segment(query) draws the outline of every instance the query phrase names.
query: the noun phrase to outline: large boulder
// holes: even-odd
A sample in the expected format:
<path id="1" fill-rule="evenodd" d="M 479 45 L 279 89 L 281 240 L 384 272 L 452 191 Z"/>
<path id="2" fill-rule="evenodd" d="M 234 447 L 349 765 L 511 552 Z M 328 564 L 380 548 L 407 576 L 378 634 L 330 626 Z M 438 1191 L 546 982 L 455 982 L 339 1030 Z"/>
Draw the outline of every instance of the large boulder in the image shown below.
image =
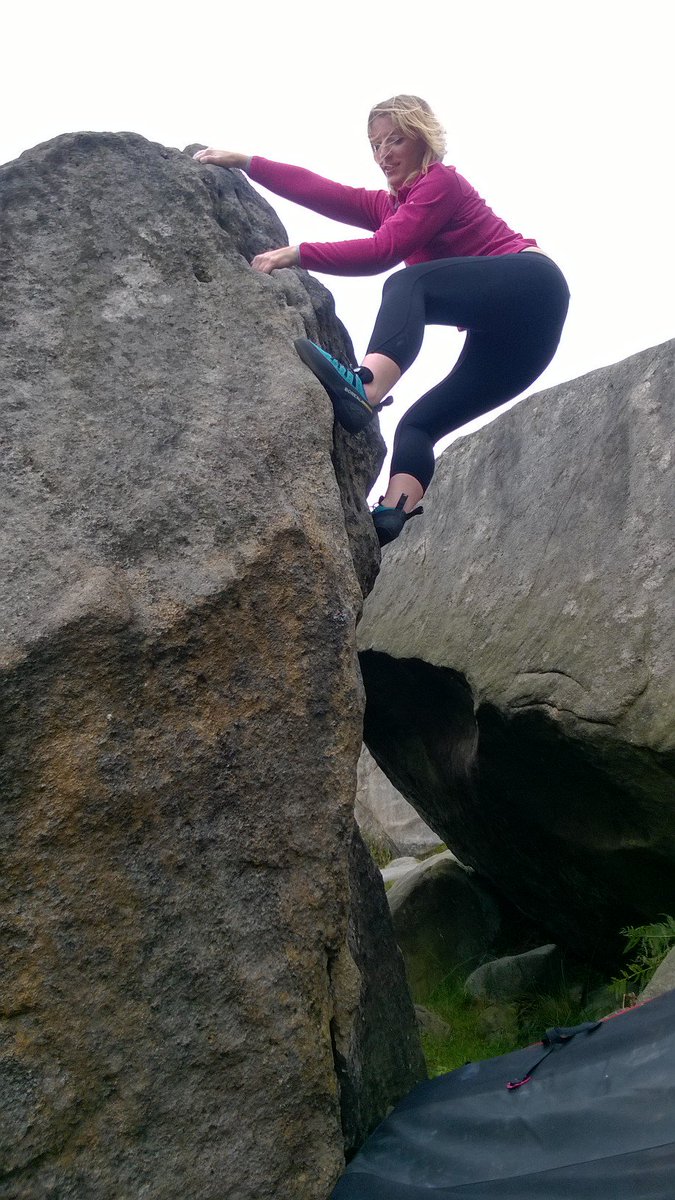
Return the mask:
<path id="1" fill-rule="evenodd" d="M 2 597 L 0 602 L 2 915 L 0 1196 L 115 1200 L 120 1197 L 324 1200 L 343 1165 L 343 1143 L 353 1147 L 423 1072 L 413 1012 L 394 945 L 381 883 L 355 833 L 352 812 L 363 700 L 355 648 L 354 625 L 379 557 L 364 495 L 382 456 L 377 432 L 334 438 L 331 405 L 293 351 L 294 336 L 319 336 L 338 353 L 350 352 L 327 292 L 299 270 L 262 277 L 247 266 L 252 253 L 288 240 L 273 212 L 238 173 L 205 166 L 134 135 L 84 134 L 59 137 L 0 169 L 2 236 L 0 270 Z M 382 997 L 383 966 L 373 966 L 372 941 L 391 966 Z"/>
<path id="2" fill-rule="evenodd" d="M 442 845 L 441 839 L 429 827 L 410 804 L 394 787 L 364 745 L 358 765 L 355 814 L 361 833 L 369 846 L 383 849 L 396 856 L 421 856 Z"/>
<path id="3" fill-rule="evenodd" d="M 673 911 L 675 862 L 675 742 L 673 654 L 673 369 L 675 341 L 522 401 L 482 430 L 454 443 L 441 457 L 424 512 L 387 551 L 360 628 L 361 661 L 367 693 L 365 739 L 378 764 L 451 848 L 559 939 L 578 950 L 613 952 L 617 929 Z"/>
<path id="4" fill-rule="evenodd" d="M 332 1031 L 334 1054 L 340 1088 L 340 1099 L 346 1151 L 348 1156 L 361 1145 L 365 1130 L 371 1130 L 381 1121 L 384 1098 L 398 1094 L 415 1079 L 426 1077 L 426 1071 L 419 1038 L 419 1021 L 413 1029 L 410 1023 L 410 1002 L 402 953 L 394 941 L 387 899 L 379 872 L 355 827 L 350 864 L 351 909 L 348 936 L 349 957 L 342 960 L 353 978 L 352 961 L 358 969 L 356 1003 L 349 1008 L 339 988 L 334 988 L 340 998 Z"/>
<path id="5" fill-rule="evenodd" d="M 501 916 L 498 903 L 478 878 L 447 852 L 431 856 L 392 885 L 388 895 L 396 937 L 404 957 L 409 985 L 416 1001 L 424 1003 L 440 984 L 463 981 L 476 965 L 491 952 L 501 928 Z"/>

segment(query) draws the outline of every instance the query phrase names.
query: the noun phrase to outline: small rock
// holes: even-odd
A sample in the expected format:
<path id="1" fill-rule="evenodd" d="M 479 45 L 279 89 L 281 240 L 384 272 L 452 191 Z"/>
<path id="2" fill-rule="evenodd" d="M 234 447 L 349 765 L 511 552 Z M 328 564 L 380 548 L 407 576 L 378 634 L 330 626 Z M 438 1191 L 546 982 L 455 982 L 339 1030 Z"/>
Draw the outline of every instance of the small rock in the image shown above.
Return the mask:
<path id="1" fill-rule="evenodd" d="M 440 1039 L 450 1039 L 453 1035 L 450 1025 L 436 1013 L 421 1005 L 414 1005 L 418 1027 L 422 1033 Z"/>
<path id="2" fill-rule="evenodd" d="M 466 980 L 465 989 L 472 996 L 508 1002 L 524 997 L 555 991 L 563 983 L 562 956 L 557 946 L 549 944 L 519 955 L 507 956 L 479 966 Z"/>
<path id="3" fill-rule="evenodd" d="M 673 948 L 660 965 L 652 978 L 640 995 L 640 1001 L 652 999 L 661 994 L 675 988 L 675 948 Z"/>
<path id="4" fill-rule="evenodd" d="M 480 1032 L 486 1039 L 496 1037 L 505 1038 L 515 1042 L 518 1037 L 518 1014 L 515 1004 L 495 1003 L 489 1005 L 482 1010 L 478 1021 Z"/>

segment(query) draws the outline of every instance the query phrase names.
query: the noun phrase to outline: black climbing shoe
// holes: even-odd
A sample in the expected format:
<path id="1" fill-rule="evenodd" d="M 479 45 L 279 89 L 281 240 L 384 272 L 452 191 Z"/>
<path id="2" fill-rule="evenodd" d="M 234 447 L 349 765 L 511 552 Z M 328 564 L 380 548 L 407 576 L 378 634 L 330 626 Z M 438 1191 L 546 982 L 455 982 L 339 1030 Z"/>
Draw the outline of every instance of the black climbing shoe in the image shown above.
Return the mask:
<path id="1" fill-rule="evenodd" d="M 367 368 L 351 369 L 306 338 L 300 338 L 295 341 L 294 345 L 300 357 L 322 384 L 329 396 L 333 405 L 336 420 L 350 433 L 357 433 L 366 427 L 372 419 L 374 412 L 391 402 L 391 397 L 376 406 L 371 406 L 366 397 L 364 385 L 372 381 L 373 375 Z"/>
<path id="2" fill-rule="evenodd" d="M 380 547 L 384 546 L 397 538 L 401 532 L 406 522 L 414 516 L 422 514 L 423 510 L 422 506 L 417 507 L 409 513 L 404 512 L 404 506 L 407 500 L 407 495 L 402 494 L 394 508 L 384 506 L 381 502 L 383 497 L 372 511 L 372 517 Z"/>

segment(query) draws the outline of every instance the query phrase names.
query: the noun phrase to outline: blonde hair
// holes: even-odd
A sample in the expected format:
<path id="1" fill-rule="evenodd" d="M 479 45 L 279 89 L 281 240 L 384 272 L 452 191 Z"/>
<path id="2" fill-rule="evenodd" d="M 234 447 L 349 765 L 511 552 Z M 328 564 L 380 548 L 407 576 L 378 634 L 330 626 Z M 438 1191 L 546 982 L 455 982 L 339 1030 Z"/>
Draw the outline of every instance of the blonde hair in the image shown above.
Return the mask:
<path id="1" fill-rule="evenodd" d="M 401 94 L 392 97 L 375 105 L 369 113 L 367 127 L 370 135 L 373 122 L 380 117 L 389 117 L 400 132 L 405 136 L 422 140 L 426 147 L 420 170 L 424 175 L 432 163 L 442 161 L 446 151 L 446 133 L 427 102 L 418 96 Z"/>

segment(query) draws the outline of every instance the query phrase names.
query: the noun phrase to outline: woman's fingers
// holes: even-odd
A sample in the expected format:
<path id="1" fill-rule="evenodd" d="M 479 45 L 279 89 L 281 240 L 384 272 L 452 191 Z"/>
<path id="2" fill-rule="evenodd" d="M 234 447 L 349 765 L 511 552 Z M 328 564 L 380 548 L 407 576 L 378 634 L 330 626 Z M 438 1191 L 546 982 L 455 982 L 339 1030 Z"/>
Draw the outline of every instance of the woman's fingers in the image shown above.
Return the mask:
<path id="1" fill-rule="evenodd" d="M 198 161 L 205 163 L 213 163 L 225 167 L 232 167 L 243 168 L 248 160 L 247 156 L 241 153 L 218 149 L 213 147 L 209 147 L 194 153 L 193 158 Z"/>
<path id="2" fill-rule="evenodd" d="M 257 271 L 268 274 L 275 268 L 275 264 L 272 251 L 255 256 L 251 264 L 252 268 Z"/>
<path id="3" fill-rule="evenodd" d="M 265 252 L 255 256 L 251 263 L 252 268 L 260 272 L 269 274 L 273 270 L 297 265 L 298 261 L 298 251 L 296 246 L 287 246 L 278 249 Z"/>

